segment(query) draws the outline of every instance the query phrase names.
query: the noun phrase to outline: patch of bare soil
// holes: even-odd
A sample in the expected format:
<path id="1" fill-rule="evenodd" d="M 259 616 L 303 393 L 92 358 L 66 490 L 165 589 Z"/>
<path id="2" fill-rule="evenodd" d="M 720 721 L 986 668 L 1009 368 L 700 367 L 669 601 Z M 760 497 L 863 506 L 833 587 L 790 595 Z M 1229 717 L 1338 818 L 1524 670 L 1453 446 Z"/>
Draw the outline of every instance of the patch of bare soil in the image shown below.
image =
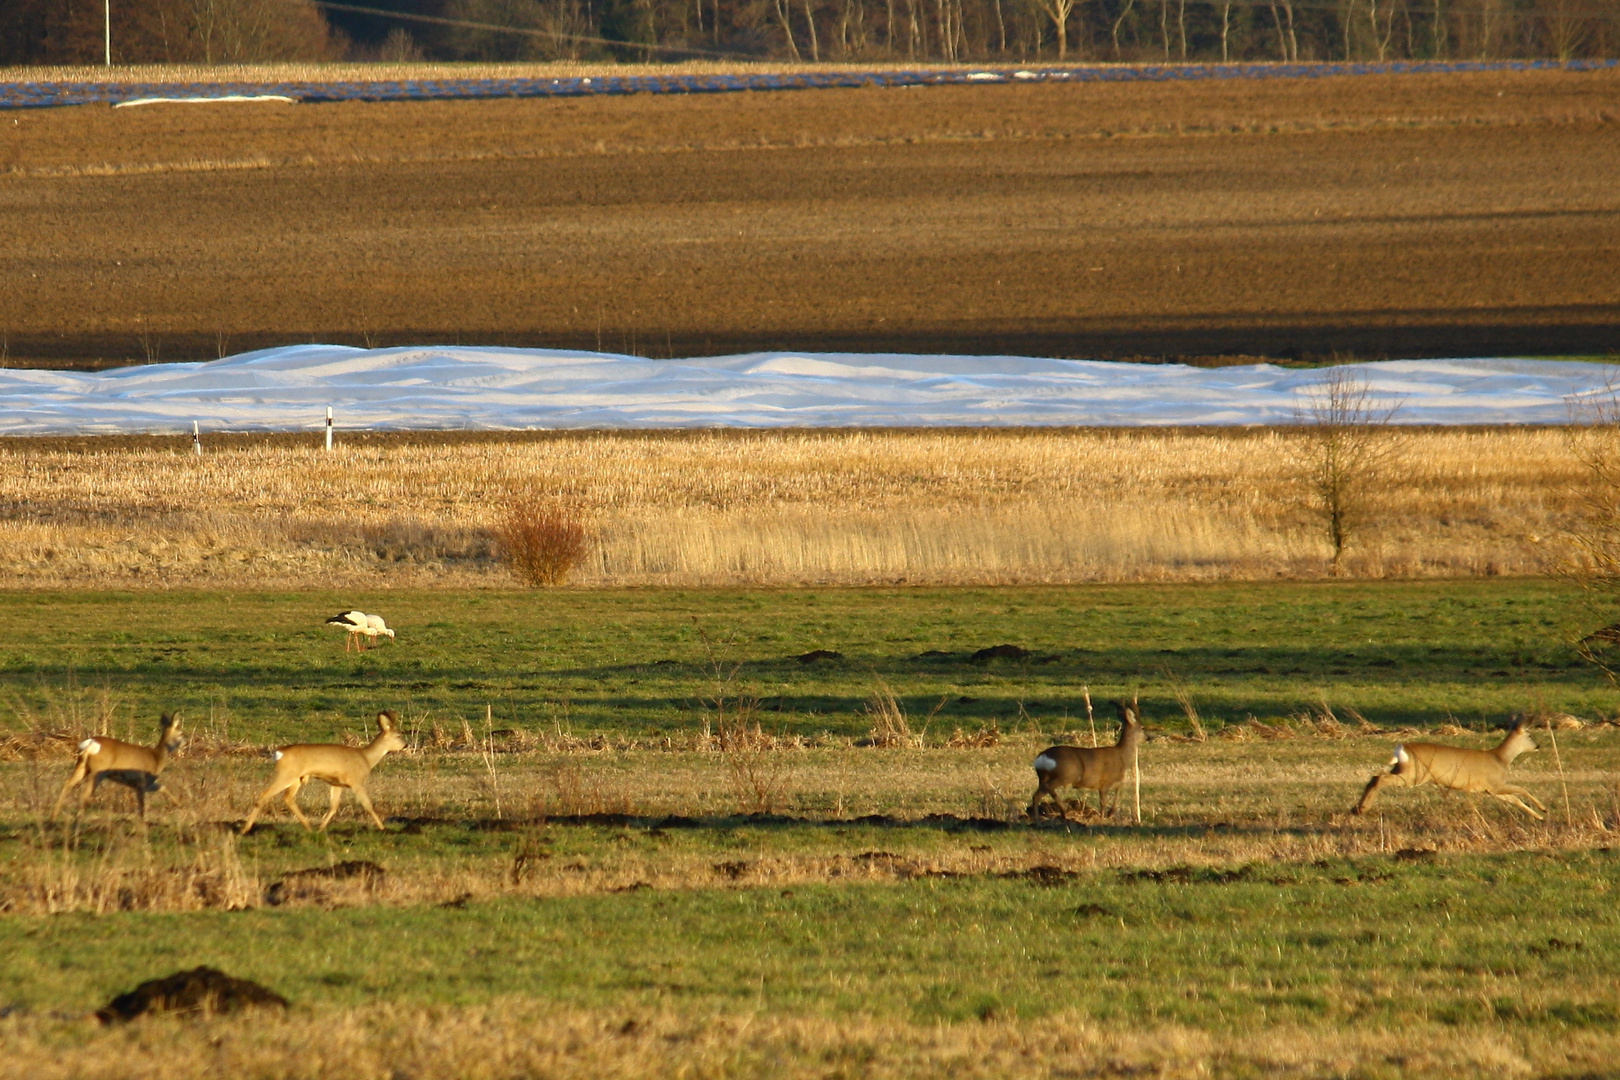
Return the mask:
<path id="1" fill-rule="evenodd" d="M 1146 357 L 1606 352 L 1619 338 L 1620 72 L 1499 72 L 1234 83 L 1036 85 L 596 99 L 34 111 L 0 119 L 0 348 L 11 363 L 94 364 L 196 358 L 297 341 L 540 345 L 685 355 L 763 348 L 910 350 Z"/>
<path id="2" fill-rule="evenodd" d="M 128 993 L 118 995 L 94 1014 L 104 1025 L 125 1022 L 144 1016 L 171 1014 L 202 1016 L 222 1015 L 246 1009 L 274 1006 L 285 1010 L 290 1003 L 282 996 L 254 982 L 229 976 L 211 967 L 202 966 L 144 982 Z"/>

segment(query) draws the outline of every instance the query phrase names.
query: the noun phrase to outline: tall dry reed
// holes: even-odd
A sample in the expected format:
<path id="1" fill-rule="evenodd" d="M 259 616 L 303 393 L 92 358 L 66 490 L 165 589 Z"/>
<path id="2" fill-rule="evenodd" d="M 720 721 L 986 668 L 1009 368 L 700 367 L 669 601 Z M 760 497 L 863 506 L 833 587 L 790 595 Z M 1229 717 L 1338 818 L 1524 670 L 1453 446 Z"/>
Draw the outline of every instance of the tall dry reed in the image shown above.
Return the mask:
<path id="1" fill-rule="evenodd" d="M 948 430 L 475 437 L 388 437 L 323 453 L 289 439 L 239 440 L 195 457 L 187 440 L 91 440 L 73 447 L 47 440 L 4 440 L 0 457 L 0 586 L 259 585 L 263 586 L 500 585 L 509 580 L 497 559 L 501 509 L 515 492 L 546 491 L 598 524 L 593 549 L 571 578 L 578 585 L 1022 583 L 1129 580 L 1182 581 L 1322 576 L 1334 554 L 1311 517 L 1294 431 Z M 1562 430 L 1417 430 L 1368 493 L 1363 541 L 1343 561 L 1347 574 L 1374 576 L 1462 576 L 1540 572 L 1548 547 L 1578 510 L 1586 477 Z"/>

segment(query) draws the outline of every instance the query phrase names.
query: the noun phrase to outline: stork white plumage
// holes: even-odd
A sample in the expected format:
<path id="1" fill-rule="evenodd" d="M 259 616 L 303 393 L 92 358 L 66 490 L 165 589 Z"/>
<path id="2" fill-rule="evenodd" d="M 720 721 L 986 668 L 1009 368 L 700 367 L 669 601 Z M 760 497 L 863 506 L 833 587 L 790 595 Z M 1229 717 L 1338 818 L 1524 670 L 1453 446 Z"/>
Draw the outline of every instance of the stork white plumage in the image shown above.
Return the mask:
<path id="1" fill-rule="evenodd" d="M 364 632 L 370 642 L 375 642 L 379 636 L 385 635 L 391 640 L 395 639 L 395 631 L 387 626 L 383 618 L 377 615 L 365 615 L 367 626 Z"/>
<path id="2" fill-rule="evenodd" d="M 351 647 L 357 651 L 363 647 L 360 642 L 360 636 L 370 632 L 369 616 L 357 609 L 339 613 L 326 620 L 326 624 L 336 626 L 345 630 L 347 634 L 345 641 L 345 652 L 350 651 Z"/>

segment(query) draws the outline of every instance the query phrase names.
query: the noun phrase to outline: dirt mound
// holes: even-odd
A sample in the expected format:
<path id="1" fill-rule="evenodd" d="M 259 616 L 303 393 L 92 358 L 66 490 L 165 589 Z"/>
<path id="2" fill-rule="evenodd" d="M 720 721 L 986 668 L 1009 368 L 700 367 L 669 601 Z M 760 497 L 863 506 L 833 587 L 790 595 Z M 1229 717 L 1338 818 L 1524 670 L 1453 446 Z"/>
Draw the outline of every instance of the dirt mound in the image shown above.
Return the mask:
<path id="1" fill-rule="evenodd" d="M 284 874 L 265 890 L 265 902 L 273 907 L 295 902 L 325 903 L 331 899 L 331 891 L 327 886 L 334 882 L 355 881 L 367 891 L 374 889 L 387 876 L 384 868 L 373 862 L 362 860 L 349 860 L 329 866 L 309 868 Z"/>
<path id="2" fill-rule="evenodd" d="M 272 1006 L 288 1009 L 290 1003 L 278 994 L 252 981 L 232 977 L 210 967 L 202 966 L 142 983 L 130 992 L 116 996 L 107 1005 L 96 1011 L 95 1016 L 104 1024 L 127 1022 L 146 1015 L 191 1014 L 206 1016 L 226 1014 L 249 1008 Z"/>
<path id="3" fill-rule="evenodd" d="M 1044 887 L 1054 887 L 1066 884 L 1079 877 L 1078 872 L 1064 869 L 1050 865 L 1043 864 L 1020 870 L 1015 870 L 992 874 L 994 878 L 1008 880 L 1022 880 Z"/>
<path id="4" fill-rule="evenodd" d="M 977 664 L 986 664 L 996 660 L 1004 660 L 1021 661 L 1032 657 L 1031 651 L 1012 644 L 1002 644 L 979 650 L 969 657 L 969 662 Z"/>
<path id="5" fill-rule="evenodd" d="M 825 660 L 831 661 L 844 659 L 843 654 L 836 651 L 821 649 L 817 649 L 794 657 L 802 664 L 809 664 Z"/>

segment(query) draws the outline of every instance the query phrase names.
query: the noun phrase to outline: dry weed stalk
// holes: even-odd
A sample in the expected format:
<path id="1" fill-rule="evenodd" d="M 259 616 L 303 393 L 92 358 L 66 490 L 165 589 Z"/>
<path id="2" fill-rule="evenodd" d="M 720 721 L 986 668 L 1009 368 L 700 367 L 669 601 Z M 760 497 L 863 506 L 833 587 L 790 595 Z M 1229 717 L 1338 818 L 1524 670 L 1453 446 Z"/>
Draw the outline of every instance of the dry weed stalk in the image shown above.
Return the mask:
<path id="1" fill-rule="evenodd" d="M 1186 718 L 1193 741 L 1206 742 L 1208 737 L 1192 697 L 1190 689 L 1186 681 L 1168 668 L 1163 668 L 1163 673 L 1170 686 L 1174 697 Z M 1088 695 L 1087 703 L 1089 712 L 1090 704 Z"/>
<path id="2" fill-rule="evenodd" d="M 923 745 L 925 732 L 912 732 L 907 714 L 903 706 L 887 683 L 878 679 L 871 695 L 862 710 L 870 721 L 869 731 L 865 741 L 866 745 L 883 748 L 906 747 L 919 747 Z"/>
<path id="3" fill-rule="evenodd" d="M 710 679 L 710 692 L 701 701 L 704 716 L 703 727 L 723 756 L 730 776 L 740 812 L 748 814 L 771 814 L 783 806 L 787 795 L 787 780 L 783 761 L 775 751 L 776 741 L 762 730 L 759 720 L 760 703 L 757 696 L 738 685 L 737 678 L 743 666 L 742 660 L 728 661 L 719 656 L 717 644 L 694 617 L 693 621 L 703 645 Z"/>

